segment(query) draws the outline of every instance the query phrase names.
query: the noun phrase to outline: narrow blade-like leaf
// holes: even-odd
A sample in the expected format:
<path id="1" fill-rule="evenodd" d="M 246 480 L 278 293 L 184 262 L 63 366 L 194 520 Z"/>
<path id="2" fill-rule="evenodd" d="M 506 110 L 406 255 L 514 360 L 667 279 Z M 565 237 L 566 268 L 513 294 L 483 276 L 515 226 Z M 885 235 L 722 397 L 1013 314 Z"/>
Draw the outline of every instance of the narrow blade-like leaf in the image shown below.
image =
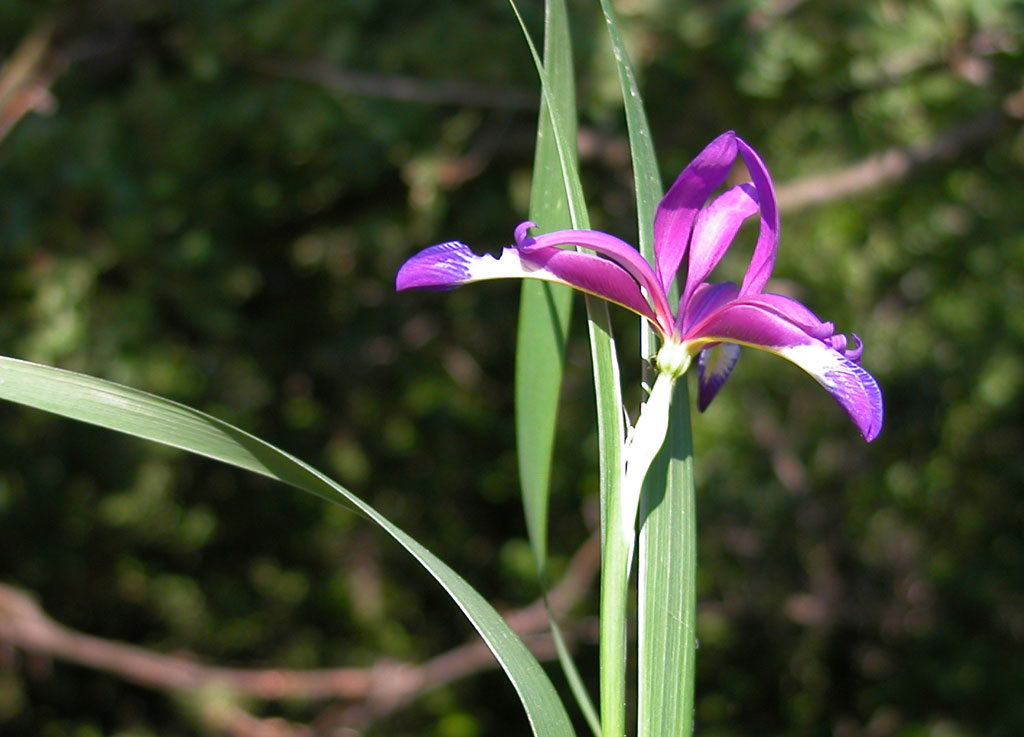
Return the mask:
<path id="1" fill-rule="evenodd" d="M 571 288 L 534 280 L 524 280 L 521 290 L 516 356 L 515 403 L 517 454 L 522 497 L 529 538 L 542 588 L 546 589 L 547 548 L 550 483 L 560 392 L 573 296 Z M 549 69 L 549 83 L 559 91 L 550 95 L 552 104 L 560 108 L 553 116 L 543 93 L 538 124 L 530 203 L 530 218 L 543 232 L 576 227 L 579 217 L 574 216 L 572 199 L 573 176 L 564 176 L 561 150 L 565 152 L 567 171 L 577 171 L 574 142 L 576 126 L 572 67 L 565 67 L 558 40 L 565 20 L 558 2 L 547 2 L 545 31 L 545 68 Z M 600 737 L 599 719 L 553 613 L 548 606 L 547 612 L 560 663 L 575 699 L 595 736 Z M 557 116 L 567 133 L 559 142 L 555 137 L 562 131 L 552 121 Z"/>
<path id="2" fill-rule="evenodd" d="M 521 487 L 529 537 L 541 576 L 545 574 L 547 554 L 547 524 L 550 488 L 550 478 L 559 396 L 573 295 L 568 287 L 532 280 L 523 280 L 521 294 L 516 359 L 515 407 L 517 450 Z M 546 2 L 543 72 L 548 92 L 542 95 L 534 160 L 529 217 L 543 232 L 577 227 L 583 202 L 573 202 L 573 173 L 577 171 L 575 95 L 571 56 L 565 53 L 568 40 L 564 5 L 557 0 Z"/>
<path id="3" fill-rule="evenodd" d="M 623 97 L 630 147 L 637 203 L 637 214 L 640 252 L 648 262 L 654 264 L 653 226 L 655 209 L 664 193 L 655 155 L 652 137 L 635 74 L 629 60 L 620 31 L 609 0 L 600 0 L 610 38 Z M 646 333 L 651 333 L 645 321 L 640 321 Z M 648 351 L 643 357 L 649 357 L 654 354 Z"/>
<path id="4" fill-rule="evenodd" d="M 487 643 L 520 696 L 535 737 L 574 737 L 574 732 L 563 705 L 540 664 L 490 604 L 456 572 L 354 494 L 301 461 L 238 428 L 196 410 L 147 393 L 96 378 L 0 356 L 0 399 L 4 399 L 204 456 L 275 479 L 356 510 L 388 532 L 443 586 Z"/>
<path id="5" fill-rule="evenodd" d="M 571 224 L 575 228 L 588 228 L 588 223 L 577 161 L 575 99 L 572 83 L 572 57 L 565 0 L 548 0 L 545 52 L 549 57 L 542 61 L 519 13 L 514 0 L 510 0 L 531 50 L 541 80 L 542 96 L 551 129 L 551 146 L 545 150 L 558 159 Z M 606 302 L 587 296 L 586 303 L 595 385 L 600 466 L 599 473 L 602 510 L 617 505 L 621 480 L 621 446 L 624 433 L 621 394 L 617 359 Z M 625 660 L 625 622 L 620 614 L 617 627 L 604 618 L 605 603 L 604 580 L 602 576 L 601 706 L 601 728 L 605 734 L 622 733 L 624 726 Z M 585 713 L 591 710 L 584 695 L 573 689 Z M 616 633 L 610 642 L 606 642 L 606 633 Z M 588 717 L 593 730 L 598 728 L 593 719 Z M 607 529 L 607 515 L 603 514 L 603 526 Z M 567 669 L 574 669 L 573 664 L 563 662 Z M 570 682 L 579 681 L 570 674 Z"/>

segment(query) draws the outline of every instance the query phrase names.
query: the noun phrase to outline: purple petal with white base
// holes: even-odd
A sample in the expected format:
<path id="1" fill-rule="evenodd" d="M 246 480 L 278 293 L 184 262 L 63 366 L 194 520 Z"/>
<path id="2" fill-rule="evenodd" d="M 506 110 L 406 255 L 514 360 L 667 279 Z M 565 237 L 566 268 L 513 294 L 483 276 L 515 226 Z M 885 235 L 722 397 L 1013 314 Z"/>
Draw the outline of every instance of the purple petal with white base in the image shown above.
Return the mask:
<path id="1" fill-rule="evenodd" d="M 801 367 L 821 384 L 839 403 L 857 426 L 865 440 L 869 442 L 875 439 L 881 430 L 884 413 L 882 395 L 875 379 L 862 367 L 835 350 L 814 344 L 807 344 L 778 349 L 776 353 Z"/>
<path id="2" fill-rule="evenodd" d="M 401 290 L 413 288 L 443 290 L 482 280 L 506 278 L 531 278 L 564 284 L 624 306 L 654 322 L 656 317 L 636 282 L 625 270 L 609 260 L 597 256 L 550 247 L 528 249 L 505 248 L 497 258 L 488 254 L 478 255 L 462 242 L 448 242 L 425 249 L 404 263 L 396 277 L 396 289 Z"/>
<path id="3" fill-rule="evenodd" d="M 883 415 L 883 405 L 881 393 L 876 381 L 868 372 L 823 341 L 808 334 L 799 326 L 776 313 L 759 306 L 738 301 L 726 305 L 695 326 L 685 338 L 684 343 L 699 349 L 716 342 L 732 342 L 772 352 L 798 365 L 824 386 L 849 415 L 867 441 L 873 440 L 880 432 Z"/>

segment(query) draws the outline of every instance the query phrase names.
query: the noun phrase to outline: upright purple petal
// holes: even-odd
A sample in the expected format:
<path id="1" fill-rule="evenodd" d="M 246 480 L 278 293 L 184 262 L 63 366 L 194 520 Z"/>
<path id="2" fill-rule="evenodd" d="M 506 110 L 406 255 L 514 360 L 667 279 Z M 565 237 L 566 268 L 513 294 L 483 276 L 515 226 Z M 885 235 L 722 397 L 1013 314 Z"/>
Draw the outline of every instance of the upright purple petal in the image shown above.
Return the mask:
<path id="1" fill-rule="evenodd" d="M 730 170 L 737 153 L 737 139 L 734 132 L 729 131 L 714 139 L 682 172 L 668 191 L 656 210 L 654 225 L 654 243 L 657 272 L 663 290 L 667 292 L 679 268 L 688 247 L 695 218 L 713 191 L 723 184 Z"/>
<path id="2" fill-rule="evenodd" d="M 682 302 L 686 302 L 698 285 L 705 280 L 724 255 L 745 220 L 759 210 L 755 188 L 749 183 L 731 188 L 716 198 L 698 214 L 693 230 Z"/>
<path id="3" fill-rule="evenodd" d="M 624 306 L 657 324 L 655 315 L 636 282 L 628 272 L 610 260 L 594 255 L 552 247 L 536 248 L 525 251 L 515 248 L 504 248 L 498 259 L 488 254 L 478 255 L 462 242 L 448 242 L 425 249 L 404 262 L 396 277 L 396 289 L 448 289 L 475 281 L 504 278 L 533 278 L 567 285 Z"/>
<path id="4" fill-rule="evenodd" d="M 876 381 L 867 371 L 821 340 L 811 336 L 800 327 L 776 312 L 759 305 L 736 301 L 726 305 L 692 328 L 684 337 L 684 343 L 698 349 L 713 343 L 732 342 L 765 350 L 784 357 L 802 368 L 826 388 L 852 419 L 866 440 L 872 441 L 881 430 L 883 415 L 883 404 L 880 390 Z"/>
<path id="5" fill-rule="evenodd" d="M 762 291 L 770 276 L 774 265 L 779 240 L 780 218 L 773 183 L 767 168 L 756 151 L 740 138 L 736 139 L 739 152 L 750 174 L 757 193 L 761 214 L 759 235 L 751 262 L 740 288 L 741 295 L 755 294 Z"/>
<path id="6" fill-rule="evenodd" d="M 686 295 L 680 298 L 678 314 L 676 322 L 676 334 L 684 335 L 692 326 L 703 320 L 713 312 L 734 299 L 738 294 L 738 287 L 729 281 L 715 284 L 705 283 L 699 284 L 687 301 Z"/>
<path id="7" fill-rule="evenodd" d="M 703 412 L 723 385 L 735 366 L 740 354 L 740 346 L 733 343 L 716 343 L 701 350 L 698 360 L 698 409 Z"/>

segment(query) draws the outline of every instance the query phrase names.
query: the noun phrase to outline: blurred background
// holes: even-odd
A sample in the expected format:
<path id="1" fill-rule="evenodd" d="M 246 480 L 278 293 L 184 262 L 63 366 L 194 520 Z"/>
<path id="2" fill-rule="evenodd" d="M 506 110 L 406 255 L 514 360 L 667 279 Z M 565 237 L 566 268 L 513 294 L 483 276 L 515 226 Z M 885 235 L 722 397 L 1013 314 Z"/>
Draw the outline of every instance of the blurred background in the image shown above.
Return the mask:
<path id="1" fill-rule="evenodd" d="M 0 3 L 0 352 L 126 383 L 197 407 L 243 427 L 331 473 L 440 555 L 501 609 L 529 620 L 537 593 L 518 498 L 511 413 L 517 284 L 496 282 L 444 294 L 393 293 L 394 271 L 416 249 L 455 237 L 486 250 L 508 244 L 527 204 L 538 91 L 528 53 L 505 0 L 75 0 Z M 700 518 L 698 733 L 707 736 L 962 737 L 1024 734 L 1024 176 L 1024 7 L 1010 0 L 620 0 L 616 4 L 640 74 L 666 184 L 714 135 L 733 127 L 759 150 L 774 173 L 783 209 L 782 245 L 772 288 L 795 296 L 866 343 L 863 363 L 882 383 L 888 410 L 882 437 L 868 446 L 823 390 L 789 363 L 746 351 L 726 389 L 695 423 Z M 464 737 L 529 734 L 513 689 L 474 649 L 471 630 L 439 587 L 388 538 L 342 508 L 216 464 L 8 404 L 0 407 L 0 730 L 11 737 L 353 736 Z M 596 590 L 592 583 L 597 474 L 588 345 L 579 307 L 569 350 L 552 504 L 552 569 L 581 666 L 594 686 Z M 597 2 L 571 1 L 579 73 L 580 147 L 594 226 L 635 240 L 629 160 L 616 80 Z M 638 402 L 637 321 L 615 314 L 630 407 Z M 540 31 L 542 3 L 523 0 L 528 24 Z M 292 671 L 336 668 L 314 684 Z M 736 278 L 745 253 L 722 266 Z"/>

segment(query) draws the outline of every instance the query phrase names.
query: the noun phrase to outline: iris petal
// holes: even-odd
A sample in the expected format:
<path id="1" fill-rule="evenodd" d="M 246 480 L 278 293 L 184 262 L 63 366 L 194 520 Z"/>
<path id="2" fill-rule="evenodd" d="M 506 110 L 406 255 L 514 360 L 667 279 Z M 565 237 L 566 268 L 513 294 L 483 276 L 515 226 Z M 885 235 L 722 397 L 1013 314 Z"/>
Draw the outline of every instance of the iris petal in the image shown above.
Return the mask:
<path id="1" fill-rule="evenodd" d="M 504 248 L 499 257 L 475 254 L 467 245 L 456 241 L 441 244 L 425 249 L 405 262 L 396 276 L 396 288 L 400 290 L 413 288 L 428 289 L 448 289 L 476 281 L 505 278 L 531 278 L 564 284 L 623 306 L 654 322 L 656 318 L 634 279 L 620 266 L 602 257 L 553 247 L 535 248 L 526 251 L 515 248 Z"/>
<path id="2" fill-rule="evenodd" d="M 636 282 L 628 272 L 616 264 L 599 256 L 552 247 L 521 255 L 521 260 L 531 271 L 524 276 L 559 281 L 580 290 L 618 304 L 648 319 L 657 326 L 657 319 L 655 313 L 641 292 Z"/>
<path id="3" fill-rule="evenodd" d="M 692 227 L 699 212 L 713 191 L 723 184 L 730 170 L 737 153 L 737 139 L 734 132 L 729 131 L 716 138 L 684 169 L 659 204 L 655 214 L 654 231 L 655 256 L 658 276 L 663 289 L 667 291 L 673 281 L 689 245 Z"/>
<path id="4" fill-rule="evenodd" d="M 836 351 L 823 345 L 809 344 L 781 349 L 778 354 L 802 368 L 819 382 L 839 403 L 857 426 L 866 441 L 872 441 L 880 433 L 884 413 L 882 396 L 876 381 L 863 367 Z"/>
<path id="5" fill-rule="evenodd" d="M 820 320 L 811 310 L 797 300 L 781 295 L 766 293 L 743 297 L 738 301 L 742 303 L 751 304 L 762 306 L 778 314 L 802 328 L 813 337 L 823 339 L 830 337 L 835 333 L 834 323 Z"/>
<path id="6" fill-rule="evenodd" d="M 737 138 L 737 146 L 747 168 L 756 189 L 761 214 L 759 235 L 751 262 L 742 282 L 740 291 L 742 295 L 755 294 L 762 291 L 772 272 L 778 247 L 780 224 L 779 213 L 773 184 L 769 171 L 756 151 L 741 139 Z"/>
<path id="7" fill-rule="evenodd" d="M 847 345 L 848 341 L 844 339 L 844 343 L 841 349 L 838 349 L 850 360 L 859 363 L 863 353 L 863 343 L 857 335 L 851 332 L 850 337 L 854 344 L 852 348 Z"/>
<path id="8" fill-rule="evenodd" d="M 438 290 L 450 289 L 473 280 L 473 268 L 482 258 L 471 251 L 467 245 L 457 241 L 452 241 L 433 246 L 421 251 L 406 261 L 399 270 L 396 276 L 396 289 L 400 291 L 406 289 L 416 288 Z"/>
<path id="9" fill-rule="evenodd" d="M 729 281 L 715 284 L 703 283 L 697 287 L 687 303 L 680 299 L 679 316 L 676 323 L 678 334 L 685 334 L 691 326 L 701 321 L 713 312 L 736 298 L 738 294 L 738 287 Z"/>
<path id="10" fill-rule="evenodd" d="M 802 368 L 820 383 L 846 411 L 867 441 L 873 440 L 880 432 L 884 412 L 881 392 L 875 379 L 864 369 L 821 340 L 809 335 L 804 329 L 777 313 L 762 306 L 738 301 L 726 305 L 695 326 L 684 336 L 686 344 L 698 349 L 716 342 L 733 342 L 765 350 L 784 357 Z"/>
<path id="11" fill-rule="evenodd" d="M 740 346 L 733 343 L 719 343 L 707 347 L 700 352 L 698 360 L 698 409 L 703 412 L 720 389 L 732 371 L 740 355 Z"/>
<path id="12" fill-rule="evenodd" d="M 562 230 L 530 237 L 519 237 L 526 232 L 521 230 L 522 225 L 516 230 L 518 247 L 526 255 L 534 253 L 540 249 L 563 246 L 579 246 L 590 249 L 616 263 L 630 275 L 646 290 L 658 318 L 667 332 L 671 332 L 672 316 L 665 293 L 650 265 L 634 247 L 616 237 L 599 231 L 587 230 Z"/>
<path id="13" fill-rule="evenodd" d="M 755 189 L 750 183 L 731 188 L 716 198 L 706 207 L 701 210 L 695 221 L 690 248 L 683 299 L 684 303 L 704 279 L 709 275 L 728 249 L 744 221 L 759 210 Z"/>

